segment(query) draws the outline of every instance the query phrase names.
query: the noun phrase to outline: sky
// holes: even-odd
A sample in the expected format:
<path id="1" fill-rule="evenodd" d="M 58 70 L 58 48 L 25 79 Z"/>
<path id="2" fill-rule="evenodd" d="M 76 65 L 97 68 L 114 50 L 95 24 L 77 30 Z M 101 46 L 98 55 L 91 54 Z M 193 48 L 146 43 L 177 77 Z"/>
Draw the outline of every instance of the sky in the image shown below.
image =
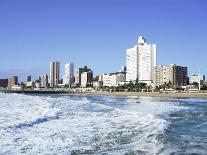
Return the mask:
<path id="1" fill-rule="evenodd" d="M 189 70 L 189 75 L 200 72 L 207 75 L 207 8 L 207 0 L 0 0 L 0 78 L 7 78 L 7 76 L 16 75 L 24 77 L 28 74 L 36 76 L 40 74 L 49 73 L 49 62 L 55 60 L 60 61 L 61 65 L 61 72 L 63 72 L 65 63 L 73 62 L 76 68 L 86 65 L 93 69 L 95 75 L 108 72 L 114 72 L 119 70 L 121 66 L 125 65 L 126 49 L 131 47 L 136 43 L 139 36 L 142 35 L 146 37 L 148 43 L 153 43 L 157 44 L 157 64 L 160 65 L 174 64 L 188 66 Z"/>

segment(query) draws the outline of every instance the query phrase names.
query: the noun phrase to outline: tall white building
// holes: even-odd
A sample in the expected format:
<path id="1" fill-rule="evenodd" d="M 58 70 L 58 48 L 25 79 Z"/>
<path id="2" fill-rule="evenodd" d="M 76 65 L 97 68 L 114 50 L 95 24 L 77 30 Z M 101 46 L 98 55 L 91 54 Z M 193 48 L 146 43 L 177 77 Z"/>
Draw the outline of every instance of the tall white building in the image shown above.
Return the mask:
<path id="1" fill-rule="evenodd" d="M 74 64 L 72 63 L 68 63 L 70 64 L 65 64 L 64 72 L 63 79 L 63 84 L 67 85 L 71 85 L 73 83 L 74 75 Z"/>
<path id="2" fill-rule="evenodd" d="M 54 62 L 50 62 L 50 87 L 56 87 L 57 86 L 59 82 L 60 68 L 60 62 L 56 61 L 52 61 Z"/>
<path id="3" fill-rule="evenodd" d="M 155 66 L 156 68 L 156 44 L 147 44 L 146 39 L 142 36 L 140 36 L 136 45 L 133 47 L 126 50 L 126 65 L 127 69 L 126 80 L 135 82 L 134 81 L 138 80 L 138 82 L 144 82 L 148 84 L 151 84 L 152 82 L 152 70 Z"/>

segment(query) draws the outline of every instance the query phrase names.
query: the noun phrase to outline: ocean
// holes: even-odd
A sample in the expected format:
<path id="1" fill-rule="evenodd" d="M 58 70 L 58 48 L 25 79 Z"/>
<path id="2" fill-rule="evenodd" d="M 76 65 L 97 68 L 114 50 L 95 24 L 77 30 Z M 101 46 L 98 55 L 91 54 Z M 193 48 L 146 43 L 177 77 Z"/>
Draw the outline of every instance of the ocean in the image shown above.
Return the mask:
<path id="1" fill-rule="evenodd" d="M 147 155 L 190 154 L 207 155 L 207 99 L 193 98 L 180 99 L 174 98 L 146 97 L 134 97 L 83 95 L 67 95 L 69 94 L 62 95 L 58 94 L 48 95 L 38 95 L 6 94 L 0 93 L 0 154 L 54 154 L 67 155 L 71 154 L 118 155 L 133 155 L 140 154 Z"/>

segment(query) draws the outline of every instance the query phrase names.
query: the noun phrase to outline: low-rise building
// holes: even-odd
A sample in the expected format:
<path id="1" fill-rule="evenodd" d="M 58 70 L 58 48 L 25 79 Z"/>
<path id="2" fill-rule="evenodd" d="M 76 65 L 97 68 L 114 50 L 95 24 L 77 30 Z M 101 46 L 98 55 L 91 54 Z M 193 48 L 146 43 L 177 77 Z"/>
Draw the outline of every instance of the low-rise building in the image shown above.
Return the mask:
<path id="1" fill-rule="evenodd" d="M 100 76 L 103 83 L 103 86 L 109 86 L 109 87 L 113 86 L 117 86 L 122 82 L 126 82 L 126 74 L 121 72 L 117 72 L 117 73 L 104 74 L 101 76 Z"/>
<path id="2" fill-rule="evenodd" d="M 193 74 L 191 77 L 190 82 L 191 84 L 195 82 L 199 84 L 199 83 L 203 83 L 205 80 L 205 75 L 199 74 Z"/>

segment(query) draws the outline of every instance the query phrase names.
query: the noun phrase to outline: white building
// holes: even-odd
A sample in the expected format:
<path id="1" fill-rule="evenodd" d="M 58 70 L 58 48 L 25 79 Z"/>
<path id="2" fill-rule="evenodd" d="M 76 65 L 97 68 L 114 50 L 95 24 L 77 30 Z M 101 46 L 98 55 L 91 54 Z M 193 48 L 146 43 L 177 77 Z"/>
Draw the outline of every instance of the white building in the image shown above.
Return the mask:
<path id="1" fill-rule="evenodd" d="M 87 85 L 91 85 L 92 87 L 93 81 L 93 72 L 91 71 L 87 72 L 83 72 L 81 75 L 81 86 L 83 87 L 87 87 Z"/>
<path id="2" fill-rule="evenodd" d="M 101 75 L 103 83 L 103 86 L 110 86 L 108 87 L 114 86 L 118 86 L 120 82 L 121 83 L 125 82 L 123 83 L 125 83 L 126 79 L 126 74 L 124 73 L 118 73 L 120 72 L 116 73 L 106 74 Z"/>
<path id="3" fill-rule="evenodd" d="M 41 87 L 46 88 L 48 85 L 48 76 L 49 75 L 45 74 L 41 76 Z"/>
<path id="4" fill-rule="evenodd" d="M 148 84 L 151 84 L 152 82 L 152 70 L 155 66 L 156 68 L 156 44 L 147 44 L 146 39 L 142 36 L 140 36 L 138 40 L 138 43 L 133 47 L 129 49 L 127 49 L 126 54 L 126 65 L 127 69 L 126 80 L 135 82 L 134 81 L 138 80 L 138 82 L 144 82 Z"/>
<path id="5" fill-rule="evenodd" d="M 199 74 L 194 74 L 191 76 L 190 83 L 194 83 L 195 82 L 199 84 L 200 83 L 204 82 L 205 80 L 205 75 Z"/>
<path id="6" fill-rule="evenodd" d="M 50 62 L 50 87 L 56 87 L 57 86 L 59 82 L 60 68 L 60 62 L 54 61 L 52 62 Z"/>
<path id="7" fill-rule="evenodd" d="M 74 64 L 72 63 L 68 63 L 70 64 L 65 64 L 65 66 L 63 78 L 63 84 L 66 85 L 71 85 L 73 83 L 74 75 Z"/>

